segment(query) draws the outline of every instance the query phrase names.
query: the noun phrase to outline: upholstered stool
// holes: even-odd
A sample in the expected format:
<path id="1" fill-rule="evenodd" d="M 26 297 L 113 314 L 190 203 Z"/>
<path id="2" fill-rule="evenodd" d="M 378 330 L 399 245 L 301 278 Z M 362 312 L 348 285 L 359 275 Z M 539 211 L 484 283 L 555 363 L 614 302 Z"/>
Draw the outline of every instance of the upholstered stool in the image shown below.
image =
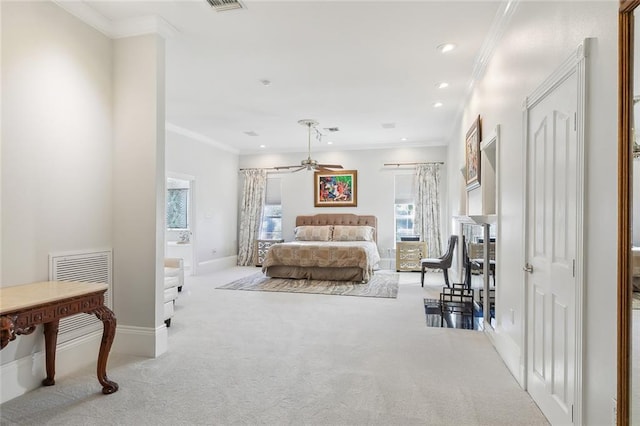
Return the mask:
<path id="1" fill-rule="evenodd" d="M 165 277 L 164 282 L 164 321 L 168 328 L 171 323 L 171 319 L 174 313 L 174 307 L 175 301 L 178 297 L 178 293 L 179 277 L 173 276 Z"/>

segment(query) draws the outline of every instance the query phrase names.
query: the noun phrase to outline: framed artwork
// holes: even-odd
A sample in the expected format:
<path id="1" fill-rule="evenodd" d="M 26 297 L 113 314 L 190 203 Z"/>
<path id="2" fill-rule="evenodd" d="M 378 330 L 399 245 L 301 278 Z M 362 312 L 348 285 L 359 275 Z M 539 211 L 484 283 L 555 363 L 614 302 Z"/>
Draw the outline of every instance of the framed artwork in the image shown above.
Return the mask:
<path id="1" fill-rule="evenodd" d="M 326 170 L 324 171 L 316 171 L 314 174 L 314 203 L 315 207 L 357 207 L 357 170 L 352 170 L 330 171 Z"/>
<path id="2" fill-rule="evenodd" d="M 478 116 L 466 134 L 465 143 L 465 168 L 466 186 L 467 192 L 480 186 L 480 155 L 481 127 L 481 123 L 480 116 Z"/>

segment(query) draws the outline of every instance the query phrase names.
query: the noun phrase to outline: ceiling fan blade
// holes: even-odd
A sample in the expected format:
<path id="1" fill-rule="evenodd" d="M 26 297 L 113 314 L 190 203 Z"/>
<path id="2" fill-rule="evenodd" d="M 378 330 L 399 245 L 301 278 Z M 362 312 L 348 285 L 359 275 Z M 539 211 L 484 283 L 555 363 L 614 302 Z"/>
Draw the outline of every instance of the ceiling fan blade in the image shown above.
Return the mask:
<path id="1" fill-rule="evenodd" d="M 341 165 L 336 165 L 322 164 L 318 164 L 317 167 L 321 169 L 343 169 L 343 166 Z"/>
<path id="2" fill-rule="evenodd" d="M 279 166 L 273 167 L 273 169 L 278 170 L 286 170 L 296 168 L 300 168 L 300 165 L 291 165 L 289 166 Z"/>

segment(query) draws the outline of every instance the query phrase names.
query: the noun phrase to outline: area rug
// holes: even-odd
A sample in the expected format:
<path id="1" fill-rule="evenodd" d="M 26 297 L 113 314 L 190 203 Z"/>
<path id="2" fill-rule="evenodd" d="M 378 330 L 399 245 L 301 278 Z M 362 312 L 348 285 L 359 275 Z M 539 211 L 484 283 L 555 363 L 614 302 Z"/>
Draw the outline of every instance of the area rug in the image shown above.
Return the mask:
<path id="1" fill-rule="evenodd" d="M 397 298 L 399 275 L 394 273 L 375 273 L 367 283 L 336 281 L 306 280 L 271 278 L 260 272 L 216 288 L 223 289 L 253 291 L 288 292 L 293 293 L 307 293 L 333 295 L 384 298 Z"/>

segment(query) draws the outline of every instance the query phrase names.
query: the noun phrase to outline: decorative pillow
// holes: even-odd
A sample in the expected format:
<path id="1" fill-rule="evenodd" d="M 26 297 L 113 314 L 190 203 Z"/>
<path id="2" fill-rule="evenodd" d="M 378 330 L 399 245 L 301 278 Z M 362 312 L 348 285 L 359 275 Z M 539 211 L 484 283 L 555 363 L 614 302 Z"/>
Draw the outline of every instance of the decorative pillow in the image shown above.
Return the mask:
<path id="1" fill-rule="evenodd" d="M 370 226 L 349 226 L 335 225 L 333 231 L 333 241 L 374 241 L 374 228 Z"/>
<path id="2" fill-rule="evenodd" d="M 295 240 L 302 241 L 330 241 L 332 232 L 332 226 L 299 226 L 295 228 L 294 233 Z"/>

